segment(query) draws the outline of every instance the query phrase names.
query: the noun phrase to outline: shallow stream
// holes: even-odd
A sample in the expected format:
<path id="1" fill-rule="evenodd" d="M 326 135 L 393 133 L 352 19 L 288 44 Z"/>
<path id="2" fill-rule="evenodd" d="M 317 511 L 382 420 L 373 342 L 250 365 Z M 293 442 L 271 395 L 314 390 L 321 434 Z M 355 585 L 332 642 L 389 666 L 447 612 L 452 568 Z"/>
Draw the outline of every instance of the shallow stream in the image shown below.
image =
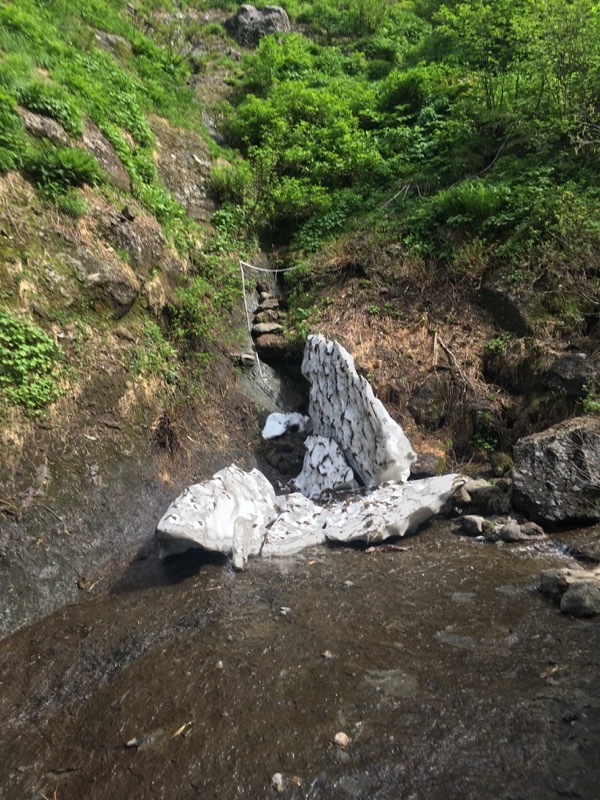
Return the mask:
<path id="1" fill-rule="evenodd" d="M 540 570 L 570 562 L 550 545 L 492 545 L 457 536 L 448 522 L 436 522 L 393 552 L 319 548 L 282 561 L 252 561 L 247 572 L 236 575 L 223 561 L 161 566 L 155 554 L 136 564 L 106 592 L 57 613 L 0 641 L 0 799 L 77 800 L 84 798 L 340 798 L 402 800 L 545 800 L 556 798 L 600 799 L 600 623 L 567 618 L 534 590 Z M 333 743 L 339 731 L 351 739 L 345 750 Z M 270 783 L 275 772 L 283 775 L 280 795 Z"/>

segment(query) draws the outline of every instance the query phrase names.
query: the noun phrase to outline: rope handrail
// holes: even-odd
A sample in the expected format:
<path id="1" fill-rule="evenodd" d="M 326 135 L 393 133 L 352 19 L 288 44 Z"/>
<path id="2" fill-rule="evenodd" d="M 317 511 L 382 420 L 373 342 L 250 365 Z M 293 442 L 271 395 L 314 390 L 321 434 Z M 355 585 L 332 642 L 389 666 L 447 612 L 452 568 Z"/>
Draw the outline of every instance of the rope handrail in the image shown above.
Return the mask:
<path id="1" fill-rule="evenodd" d="M 268 384 L 262 370 L 260 359 L 252 336 L 252 324 L 247 300 L 246 283 L 244 272 L 244 268 L 252 269 L 258 272 L 274 274 L 286 273 L 298 269 L 298 265 L 289 268 L 279 269 L 271 269 L 259 267 L 239 259 L 239 263 L 242 287 L 244 307 L 247 323 L 247 327 L 255 358 L 259 376 L 268 394 L 275 400 L 274 393 Z"/>

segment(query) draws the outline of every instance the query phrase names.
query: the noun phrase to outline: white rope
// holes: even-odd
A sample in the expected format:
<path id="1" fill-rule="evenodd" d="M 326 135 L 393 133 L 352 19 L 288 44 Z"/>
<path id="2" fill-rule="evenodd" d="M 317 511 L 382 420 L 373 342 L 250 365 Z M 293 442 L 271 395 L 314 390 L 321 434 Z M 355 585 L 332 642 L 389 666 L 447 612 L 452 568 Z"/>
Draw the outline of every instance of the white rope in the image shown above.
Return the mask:
<path id="1" fill-rule="evenodd" d="M 247 299 L 245 275 L 244 274 L 244 268 L 248 268 L 258 272 L 274 274 L 289 272 L 298 268 L 298 265 L 290 268 L 272 270 L 255 266 L 239 259 L 244 306 L 247 322 L 248 332 L 254 353 L 256 361 L 259 376 L 265 387 L 269 395 L 275 399 L 273 391 L 267 382 L 263 373 L 260 360 L 252 335 L 252 324 Z"/>
<path id="2" fill-rule="evenodd" d="M 298 269 L 300 265 L 297 265 L 293 267 L 285 268 L 279 268 L 271 269 L 258 267 L 248 263 L 241 260 L 239 262 L 241 267 L 246 267 L 254 270 L 260 272 L 272 274 L 281 274 L 289 272 Z"/>

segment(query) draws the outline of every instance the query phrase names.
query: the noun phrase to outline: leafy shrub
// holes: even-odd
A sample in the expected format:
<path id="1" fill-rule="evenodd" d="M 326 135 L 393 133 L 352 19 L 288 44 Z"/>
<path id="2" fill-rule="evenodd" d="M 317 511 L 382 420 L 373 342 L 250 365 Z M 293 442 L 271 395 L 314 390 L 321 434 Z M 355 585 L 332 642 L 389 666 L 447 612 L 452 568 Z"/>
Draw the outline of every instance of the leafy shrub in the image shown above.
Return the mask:
<path id="1" fill-rule="evenodd" d="M 232 163 L 226 162 L 217 163 L 213 167 L 211 175 L 212 189 L 216 199 L 222 202 L 243 202 L 249 196 L 253 182 L 253 172 L 250 164 L 246 161 L 240 159 Z"/>
<path id="2" fill-rule="evenodd" d="M 57 147 L 44 140 L 38 148 L 28 150 L 24 158 L 24 169 L 27 175 L 35 181 L 43 195 L 48 199 L 54 199 L 74 187 L 97 184 L 101 178 L 101 171 L 96 159 L 81 148 Z"/>
<path id="3" fill-rule="evenodd" d="M 172 383 L 176 382 L 179 376 L 178 367 L 178 354 L 176 348 L 166 340 L 160 327 L 154 322 L 149 321 L 145 324 L 143 332 L 143 346 L 137 349 L 131 366 L 131 370 L 134 376 L 144 374 L 148 376 L 155 375 L 163 378 Z"/>
<path id="4" fill-rule="evenodd" d="M 4 311 L 0 311 L 0 388 L 10 403 L 24 406 L 30 413 L 38 413 L 60 396 L 60 389 L 57 382 L 62 352 L 53 339 L 37 327 Z"/>
<path id="5" fill-rule="evenodd" d="M 13 99 L 0 90 L 0 174 L 18 166 L 25 146 L 25 137 L 23 127 Z"/>
<path id="6" fill-rule="evenodd" d="M 79 192 L 72 190 L 64 194 L 59 194 L 56 198 L 56 204 L 61 211 L 71 217 L 76 219 L 82 217 L 87 213 L 88 207 L 86 202 Z"/>
<path id="7" fill-rule="evenodd" d="M 75 105 L 72 98 L 58 86 L 42 81 L 35 81 L 19 88 L 16 94 L 18 100 L 23 106 L 31 111 L 50 117 L 63 125 L 66 131 L 73 136 L 79 136 L 83 130 L 82 117 L 81 112 Z"/>

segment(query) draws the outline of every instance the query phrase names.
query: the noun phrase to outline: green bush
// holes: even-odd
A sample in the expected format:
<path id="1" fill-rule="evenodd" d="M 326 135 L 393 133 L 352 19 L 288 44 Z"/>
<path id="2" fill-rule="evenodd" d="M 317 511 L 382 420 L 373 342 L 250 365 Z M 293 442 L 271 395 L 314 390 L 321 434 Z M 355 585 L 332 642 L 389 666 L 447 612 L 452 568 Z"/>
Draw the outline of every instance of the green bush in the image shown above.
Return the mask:
<path id="1" fill-rule="evenodd" d="M 74 187 L 79 187 L 86 184 L 95 185 L 101 180 L 101 171 L 96 159 L 81 148 L 57 147 L 44 140 L 38 148 L 28 150 L 25 154 L 23 164 L 24 171 L 38 186 L 42 194 L 48 199 L 52 200 Z"/>
<path id="2" fill-rule="evenodd" d="M 16 104 L 12 98 L 0 90 L 0 174 L 19 166 L 25 146 L 25 136 L 22 123 L 16 109 Z"/>
<path id="3" fill-rule="evenodd" d="M 81 111 L 76 107 L 71 97 L 61 88 L 49 83 L 41 81 L 36 81 L 18 88 L 16 96 L 20 104 L 31 111 L 50 117 L 60 123 L 71 136 L 79 136 L 83 131 L 83 127 Z"/>
<path id="4" fill-rule="evenodd" d="M 61 394 L 58 382 L 62 352 L 53 339 L 37 327 L 4 311 L 0 311 L 0 389 L 10 403 L 24 406 L 29 413 L 38 413 L 57 398 Z"/>

